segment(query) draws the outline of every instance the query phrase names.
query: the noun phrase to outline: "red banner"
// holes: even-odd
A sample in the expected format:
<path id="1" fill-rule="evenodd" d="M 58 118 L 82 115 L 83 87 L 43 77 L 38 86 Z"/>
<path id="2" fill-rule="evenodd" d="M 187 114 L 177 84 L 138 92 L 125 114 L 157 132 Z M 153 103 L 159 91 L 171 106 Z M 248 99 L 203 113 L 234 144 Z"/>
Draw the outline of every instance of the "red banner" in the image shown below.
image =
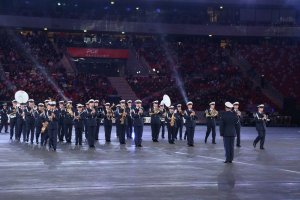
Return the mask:
<path id="1" fill-rule="evenodd" d="M 108 58 L 123 59 L 127 59 L 128 57 L 128 50 L 126 49 L 111 49 L 93 48 L 76 48 L 70 47 L 72 48 L 67 48 L 67 50 L 70 56 L 73 57 L 80 57 L 87 58 L 85 57 L 102 58 Z"/>

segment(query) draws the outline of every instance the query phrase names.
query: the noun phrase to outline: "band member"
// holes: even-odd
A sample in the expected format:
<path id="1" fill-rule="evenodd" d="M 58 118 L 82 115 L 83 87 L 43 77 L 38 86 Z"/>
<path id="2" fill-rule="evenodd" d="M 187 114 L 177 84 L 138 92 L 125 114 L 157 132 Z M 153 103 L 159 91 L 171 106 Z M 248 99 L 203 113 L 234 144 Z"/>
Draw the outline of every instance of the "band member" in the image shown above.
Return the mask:
<path id="1" fill-rule="evenodd" d="M 175 115 L 176 115 L 176 135 L 175 139 L 179 138 L 178 137 L 178 133 L 179 133 L 179 137 L 181 141 L 182 139 L 183 123 L 184 111 L 182 110 L 182 106 L 183 105 L 179 104 L 177 106 L 177 111 Z"/>
<path id="2" fill-rule="evenodd" d="M 96 122 L 97 115 L 96 111 L 94 107 L 94 101 L 95 100 L 91 99 L 87 102 L 89 102 L 89 106 L 86 111 L 87 125 L 88 130 L 87 131 L 88 139 L 88 143 L 90 148 L 95 148 L 94 142 L 95 142 L 95 131 L 97 124 L 97 120 Z"/>
<path id="3" fill-rule="evenodd" d="M 49 101 L 50 109 L 51 110 L 46 111 L 46 119 L 48 123 L 48 127 L 49 145 L 49 149 L 53 148 L 53 151 L 56 151 L 57 143 L 58 125 L 59 115 L 57 110 L 56 109 L 56 103 L 55 101 L 51 101 L 50 103 Z"/>
<path id="4" fill-rule="evenodd" d="M 254 148 L 255 148 L 257 143 L 260 141 L 260 149 L 264 149 L 265 136 L 266 132 L 266 122 L 269 121 L 269 120 L 264 112 L 264 105 L 262 104 L 256 107 L 258 107 L 258 112 L 255 113 L 254 116 L 256 124 L 256 129 L 258 133 L 258 135 L 254 141 L 253 144 Z"/>
<path id="5" fill-rule="evenodd" d="M 65 129 L 64 122 L 66 113 L 65 102 L 63 101 L 59 101 L 59 107 L 58 111 L 59 115 L 58 126 L 58 133 L 59 141 L 62 142 L 64 141 L 65 134 L 65 130 L 64 127 Z"/>
<path id="6" fill-rule="evenodd" d="M 73 120 L 74 116 L 74 112 L 72 104 L 72 101 L 68 101 L 66 107 L 66 109 L 63 113 L 64 117 L 64 126 L 66 142 L 70 144 L 71 143 L 72 135 Z"/>
<path id="7" fill-rule="evenodd" d="M 83 109 L 83 105 L 81 104 L 77 104 L 77 111 L 75 111 L 74 118 L 75 135 L 75 145 L 78 145 L 78 143 L 81 147 L 82 143 L 82 135 L 84 127 L 84 121 L 86 117 L 86 113 Z"/>
<path id="8" fill-rule="evenodd" d="M 111 138 L 112 124 L 112 120 L 114 116 L 114 114 L 111 107 L 110 108 L 110 103 L 106 103 L 105 106 L 105 108 L 102 113 L 102 116 L 104 120 L 103 122 L 104 126 L 105 134 L 105 138 L 106 142 L 111 142 Z"/>
<path id="9" fill-rule="evenodd" d="M 29 99 L 28 102 L 27 111 L 29 112 L 26 112 L 26 139 L 27 143 L 29 139 L 29 133 L 30 135 L 30 140 L 31 144 L 33 144 L 34 138 L 35 119 L 34 116 L 35 108 L 34 101 L 33 99 Z"/>
<path id="10" fill-rule="evenodd" d="M 43 126 L 41 132 L 41 146 L 46 146 L 47 142 L 49 138 L 48 131 L 48 126 L 49 124 L 47 116 L 48 112 L 49 111 L 51 110 L 50 101 L 51 100 L 46 100 L 45 103 L 46 107 L 45 112 L 45 122 L 43 122 Z"/>
<path id="11" fill-rule="evenodd" d="M 236 115 L 237 115 L 238 119 L 238 124 L 237 122 L 235 127 L 236 127 L 237 142 L 236 146 L 239 147 L 241 147 L 240 142 L 240 136 L 241 124 L 242 116 L 240 111 L 239 110 L 239 102 L 234 102 L 233 105 L 233 110 Z"/>
<path id="12" fill-rule="evenodd" d="M 212 102 L 208 105 L 210 105 L 210 108 L 205 111 L 205 115 L 207 122 L 207 129 L 205 139 L 205 143 L 207 143 L 207 140 L 210 134 L 211 131 L 212 133 L 212 144 L 216 144 L 216 119 L 218 115 L 218 111 L 216 111 L 215 106 L 215 102 Z"/>
<path id="13" fill-rule="evenodd" d="M 131 114 L 132 105 L 132 101 L 130 100 L 128 100 L 127 103 L 126 111 L 127 113 L 127 122 L 126 131 L 127 139 L 132 139 L 132 134 L 133 120 Z"/>
<path id="14" fill-rule="evenodd" d="M 38 109 L 35 113 L 34 111 L 35 125 L 35 132 L 36 140 L 36 144 L 39 144 L 39 138 L 42 133 L 41 134 L 42 130 L 43 124 L 46 120 L 46 114 L 45 110 L 44 105 L 43 103 L 39 103 L 38 105 Z"/>
<path id="15" fill-rule="evenodd" d="M 85 140 L 89 139 L 88 138 L 88 133 L 87 135 L 88 127 L 87 122 L 87 118 L 85 118 L 84 123 L 84 128 L 85 136 Z M 87 102 L 86 101 L 84 110 L 86 113 L 88 106 L 89 108 L 89 102 Z"/>
<path id="16" fill-rule="evenodd" d="M 223 141 L 224 145 L 226 159 L 224 163 L 232 163 L 234 156 L 234 142 L 236 134 L 236 125 L 238 122 L 238 117 L 232 110 L 233 105 L 229 102 L 226 102 L 225 105 L 225 112 L 222 113 L 220 119 L 220 136 L 223 137 Z"/>
<path id="17" fill-rule="evenodd" d="M 158 142 L 159 133 L 160 131 L 161 121 L 162 113 L 158 106 L 158 101 L 153 101 L 153 107 L 149 112 L 151 119 L 151 124 L 152 140 L 154 142 Z"/>
<path id="18" fill-rule="evenodd" d="M 17 108 L 17 114 L 16 116 L 17 120 L 16 137 L 17 135 L 16 140 L 19 141 L 20 141 L 21 137 L 22 134 L 23 138 L 23 142 L 26 142 L 27 138 L 26 135 L 26 113 L 27 111 L 26 107 L 26 103 L 21 103 L 19 108 Z"/>
<path id="19" fill-rule="evenodd" d="M 116 137 L 119 138 L 120 125 L 120 121 L 116 120 L 115 119 L 116 131 Z M 120 104 L 117 104 L 116 106 L 116 110 L 114 112 L 114 116 L 116 116 L 118 111 L 120 107 Z"/>
<path id="20" fill-rule="evenodd" d="M 144 124 L 144 110 L 141 104 L 142 104 L 142 101 L 140 100 L 136 100 L 135 102 L 135 106 L 137 106 L 133 109 L 132 110 L 131 114 L 133 118 L 133 123 L 135 136 L 134 141 L 135 139 L 135 146 L 138 147 L 142 147 L 141 143 L 142 143 L 143 128 Z"/>
<path id="21" fill-rule="evenodd" d="M 165 138 L 164 134 L 165 136 L 165 124 L 166 110 L 164 107 L 164 105 L 162 102 L 160 105 L 160 110 L 162 114 L 161 119 L 161 124 L 162 136 L 163 140 Z"/>
<path id="22" fill-rule="evenodd" d="M 17 107 L 17 102 L 18 101 L 14 100 L 12 102 L 12 108 L 11 106 L 8 110 L 8 114 L 10 121 L 10 139 L 12 140 L 14 134 L 15 132 L 15 139 L 17 138 L 16 125 L 17 119 L 16 121 Z"/>
<path id="23" fill-rule="evenodd" d="M 170 106 L 169 108 L 169 112 L 167 112 L 166 117 L 167 126 L 168 132 L 168 142 L 171 144 L 175 144 L 174 141 L 175 141 L 177 125 L 177 119 L 178 115 L 176 115 L 177 111 L 178 110 L 174 110 L 174 106 Z"/>
<path id="24" fill-rule="evenodd" d="M 95 100 L 95 109 L 97 114 L 97 118 L 95 119 L 97 119 L 97 123 L 95 135 L 95 140 L 99 140 L 100 125 L 101 123 L 102 107 L 99 106 L 99 100 Z"/>
<path id="25" fill-rule="evenodd" d="M 119 140 L 120 144 L 126 144 L 125 141 L 125 134 L 126 122 L 127 124 L 126 120 L 127 112 L 126 114 L 125 100 L 121 100 L 120 102 L 120 106 L 116 111 L 116 124 L 118 124 L 118 131 L 117 135 L 119 136 Z"/>
<path id="26" fill-rule="evenodd" d="M 0 126 L 0 134 L 4 126 L 5 130 L 5 133 L 8 133 L 8 113 L 7 104 L 5 103 L 3 103 L 3 107 L 2 110 L 0 110 L 1 121 Z"/>
<path id="27" fill-rule="evenodd" d="M 187 142 L 188 146 L 194 146 L 194 134 L 196 125 L 196 121 L 197 117 L 195 113 L 192 108 L 193 107 L 193 103 L 191 102 L 187 102 L 187 106 L 188 108 L 184 113 L 184 117 L 186 121 L 185 123 L 187 135 Z"/>

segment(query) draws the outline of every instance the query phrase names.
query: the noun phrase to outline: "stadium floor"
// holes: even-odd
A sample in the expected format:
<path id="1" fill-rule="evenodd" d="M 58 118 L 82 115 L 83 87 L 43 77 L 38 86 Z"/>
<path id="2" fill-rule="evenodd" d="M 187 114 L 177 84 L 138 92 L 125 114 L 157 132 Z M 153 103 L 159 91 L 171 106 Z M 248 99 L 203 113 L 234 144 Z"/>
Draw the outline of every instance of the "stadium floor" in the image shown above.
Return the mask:
<path id="1" fill-rule="evenodd" d="M 136 199 L 140 200 L 147 199 L 226 199 L 300 199 L 300 128 L 268 128 L 266 139 L 265 150 L 253 149 L 252 143 L 257 134 L 253 127 L 242 127 L 242 147 L 235 150 L 235 159 L 233 164 L 224 164 L 224 151 L 221 139 L 218 136 L 217 145 L 203 143 L 205 126 L 196 126 L 195 147 L 187 147 L 185 141 L 177 141 L 175 145 L 168 144 L 166 140 L 162 140 L 158 143 L 151 143 L 150 126 L 145 126 L 143 148 L 136 149 L 130 140 L 125 146 L 120 146 L 115 137 L 111 144 L 105 144 L 103 138 L 103 127 L 101 127 L 100 140 L 95 150 L 88 150 L 86 143 L 80 150 L 73 145 L 59 144 L 57 152 L 49 151 L 34 145 L 10 142 L 8 134 L 0 134 L 0 199 L 6 200 L 13 199 L 32 200 L 39 199 L 69 199 L 73 200 L 82 199 Z"/>

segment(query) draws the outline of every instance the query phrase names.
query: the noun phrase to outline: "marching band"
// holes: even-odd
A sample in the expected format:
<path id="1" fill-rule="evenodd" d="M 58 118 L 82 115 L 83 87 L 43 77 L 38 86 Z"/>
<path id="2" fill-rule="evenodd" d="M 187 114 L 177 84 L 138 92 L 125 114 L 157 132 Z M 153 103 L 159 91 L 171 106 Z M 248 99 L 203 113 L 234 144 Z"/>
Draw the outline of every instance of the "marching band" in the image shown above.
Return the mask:
<path id="1" fill-rule="evenodd" d="M 39 144 L 39 137 L 41 146 L 48 144 L 50 149 L 56 152 L 57 142 L 61 143 L 65 141 L 68 144 L 72 143 L 72 138 L 73 126 L 75 131 L 75 146 L 83 144 L 82 134 L 85 133 L 86 140 L 90 148 L 95 148 L 95 140 L 99 140 L 100 125 L 103 121 L 105 140 L 107 143 L 111 142 L 112 127 L 115 122 L 117 136 L 121 145 L 126 144 L 126 138 L 131 139 L 134 132 L 134 140 L 136 147 L 142 147 L 142 142 L 145 112 L 141 100 L 136 100 L 133 108 L 131 100 L 121 100 L 117 106 L 113 104 L 103 102 L 99 103 L 99 100 L 90 99 L 85 105 L 78 104 L 73 108 L 73 101 L 59 101 L 57 108 L 57 103 L 51 99 L 39 104 L 36 106 L 33 99 L 29 99 L 26 103 L 13 100 L 11 107 L 7 108 L 7 104 L 3 104 L 3 109 L 0 111 L 1 115 L 1 122 L 0 131 L 4 126 L 7 133 L 8 129 L 8 117 L 10 124 L 10 139 L 12 140 L 14 135 L 17 142 L 22 138 L 23 142 L 27 142 Z M 160 130 L 162 130 L 162 138 L 164 138 L 165 126 L 167 130 L 169 143 L 174 145 L 177 138 L 182 140 L 183 126 L 185 126 L 186 132 L 185 138 L 188 146 L 194 146 L 194 137 L 197 118 L 196 112 L 193 109 L 193 102 L 186 102 L 187 109 L 183 111 L 181 103 L 174 106 L 170 105 L 170 99 L 160 101 L 153 101 L 148 113 L 151 119 L 150 119 L 152 142 L 158 142 L 159 138 Z M 204 113 L 207 123 L 207 128 L 204 142 L 206 143 L 211 132 L 212 134 L 212 144 L 216 144 L 216 120 L 223 117 L 215 108 L 215 102 L 209 102 L 209 108 Z M 258 112 L 254 114 L 258 135 L 253 144 L 254 148 L 260 140 L 260 149 L 264 149 L 265 132 L 266 122 L 269 120 L 263 111 L 264 105 L 258 105 Z M 230 111 L 237 117 L 237 121 L 234 125 L 237 139 L 236 146 L 240 147 L 241 135 L 240 137 L 242 115 L 239 109 L 239 102 L 234 102 Z"/>

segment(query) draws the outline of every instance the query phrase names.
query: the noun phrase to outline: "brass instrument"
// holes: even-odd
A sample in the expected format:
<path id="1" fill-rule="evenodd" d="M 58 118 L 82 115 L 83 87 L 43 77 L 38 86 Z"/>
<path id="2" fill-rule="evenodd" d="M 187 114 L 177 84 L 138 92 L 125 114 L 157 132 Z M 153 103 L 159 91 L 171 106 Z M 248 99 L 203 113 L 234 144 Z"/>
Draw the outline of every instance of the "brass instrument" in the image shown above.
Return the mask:
<path id="1" fill-rule="evenodd" d="M 172 128 L 175 124 L 175 119 L 176 121 L 175 114 L 176 113 L 173 113 L 170 120 L 170 125 Z"/>
<path id="2" fill-rule="evenodd" d="M 125 109 L 124 108 L 120 119 L 120 123 L 123 124 L 125 123 L 125 121 L 127 114 Z"/>
<path id="3" fill-rule="evenodd" d="M 42 127 L 41 131 L 42 135 L 46 130 L 48 127 L 49 123 L 50 122 L 46 121 L 42 123 Z"/>
<path id="4" fill-rule="evenodd" d="M 74 113 L 72 109 L 72 105 L 70 104 L 68 104 L 66 108 L 67 113 L 72 117 L 74 116 Z"/>
<path id="5" fill-rule="evenodd" d="M 76 117 L 74 113 L 74 120 L 78 120 L 78 122 L 81 118 L 81 116 L 84 111 L 80 112 L 79 114 L 79 111 L 77 116 Z"/>
<path id="6" fill-rule="evenodd" d="M 12 109 L 13 112 L 9 114 L 8 113 L 9 118 L 13 118 L 16 117 L 17 109 L 15 108 Z"/>
<path id="7" fill-rule="evenodd" d="M 205 113 L 206 117 L 216 117 L 218 115 L 218 111 L 214 109 L 212 110 L 206 110 Z"/>
<path id="8" fill-rule="evenodd" d="M 161 112 L 159 108 L 155 109 L 152 110 L 154 111 L 149 113 L 150 116 L 153 115 L 159 114 Z"/>

